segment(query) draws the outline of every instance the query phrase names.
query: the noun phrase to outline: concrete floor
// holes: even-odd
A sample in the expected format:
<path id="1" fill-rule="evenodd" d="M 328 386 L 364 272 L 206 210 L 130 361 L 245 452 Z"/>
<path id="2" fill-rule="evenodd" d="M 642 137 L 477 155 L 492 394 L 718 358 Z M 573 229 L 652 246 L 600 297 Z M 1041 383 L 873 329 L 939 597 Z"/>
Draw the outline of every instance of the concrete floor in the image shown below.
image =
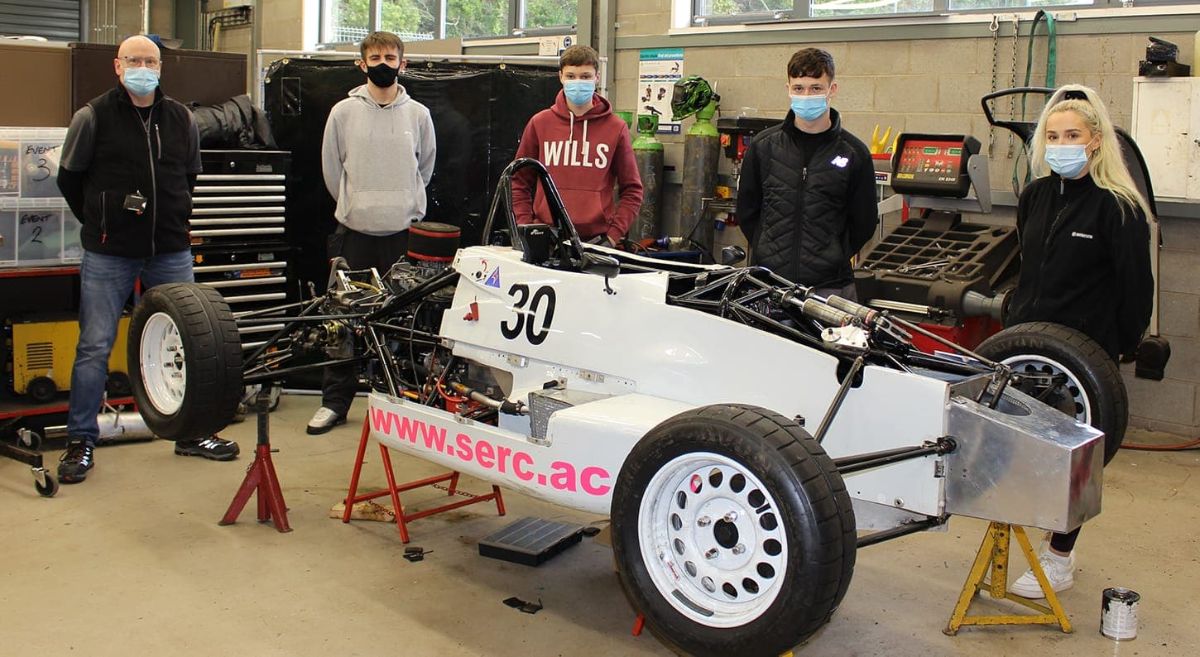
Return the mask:
<path id="1" fill-rule="evenodd" d="M 600 520 L 506 492 L 507 519 L 482 505 L 413 523 L 413 544 L 434 551 L 421 564 L 404 561 L 394 525 L 357 521 L 346 526 L 326 514 L 345 494 L 366 400 L 357 401 L 349 424 L 321 437 L 304 436 L 303 425 L 318 403 L 314 397 L 286 397 L 272 419 L 276 462 L 294 531 L 284 535 L 255 522 L 253 503 L 235 526 L 217 526 L 250 461 L 248 453 L 232 464 L 173 456 L 170 444 L 160 441 L 106 447 L 97 452 L 97 467 L 83 485 L 65 486 L 53 500 L 36 496 L 26 466 L 0 459 L 0 655 L 137 655 L 438 656 L 669 655 L 650 634 L 630 636 L 634 616 L 613 575 L 611 550 L 588 539 L 537 569 L 482 558 L 475 541 L 524 515 L 589 523 Z M 1123 451 L 1106 471 L 1104 513 L 1087 526 L 1079 543 L 1077 584 L 1061 598 L 1077 630 L 1070 636 L 1048 627 L 966 628 L 955 638 L 942 634 L 986 524 L 972 519 L 954 519 L 947 532 L 916 535 L 860 550 L 853 583 L 839 612 L 799 653 L 811 656 L 1052 655 L 1195 655 L 1200 641 L 1200 476 L 1200 451 L 1165 454 Z M 1139 638 L 1119 644 L 1098 634 L 1101 591 L 1111 585 L 1129 586 L 1142 594 Z M 436 472 L 425 462 L 397 457 L 398 476 L 411 479 Z M 253 450 L 255 422 L 231 426 L 225 436 L 239 440 L 245 453 Z M 542 601 L 546 608 L 535 615 L 522 614 L 500 602 L 511 596 Z M 365 484 L 383 485 L 378 458 L 368 458 Z M 439 496 L 413 492 L 403 498 L 416 507 Z M 1171 439 L 1137 432 L 1136 440 Z"/>

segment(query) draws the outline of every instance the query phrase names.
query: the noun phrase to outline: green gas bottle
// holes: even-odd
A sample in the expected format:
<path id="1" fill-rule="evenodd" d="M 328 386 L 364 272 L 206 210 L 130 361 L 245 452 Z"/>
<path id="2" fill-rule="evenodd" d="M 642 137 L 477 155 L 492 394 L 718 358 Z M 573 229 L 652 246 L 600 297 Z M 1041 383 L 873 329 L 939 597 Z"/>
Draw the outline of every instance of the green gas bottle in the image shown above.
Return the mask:
<path id="1" fill-rule="evenodd" d="M 661 206 L 663 187 L 664 145 L 655 137 L 659 126 L 658 114 L 638 115 L 637 124 L 637 136 L 632 143 L 632 148 L 643 187 L 643 201 L 637 217 L 628 234 L 629 240 L 656 239 L 664 235 L 661 220 Z"/>
<path id="2" fill-rule="evenodd" d="M 682 237 L 699 244 L 710 253 L 713 246 L 714 224 L 706 215 L 704 200 L 714 198 L 718 164 L 720 155 L 719 134 L 711 119 L 717 111 L 720 98 L 705 79 L 698 76 L 688 76 L 675 83 L 671 106 L 673 112 L 672 121 L 680 121 L 694 114 L 696 120 L 685 134 L 680 212 L 676 222 L 664 217 L 664 226 L 668 235 Z"/>

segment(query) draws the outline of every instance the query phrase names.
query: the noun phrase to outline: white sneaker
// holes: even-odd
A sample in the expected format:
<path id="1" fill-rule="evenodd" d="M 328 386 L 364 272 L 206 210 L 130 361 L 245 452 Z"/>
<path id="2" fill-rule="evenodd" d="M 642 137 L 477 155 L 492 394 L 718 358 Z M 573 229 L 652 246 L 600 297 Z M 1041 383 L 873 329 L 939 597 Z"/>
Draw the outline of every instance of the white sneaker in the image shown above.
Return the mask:
<path id="1" fill-rule="evenodd" d="M 340 415 L 331 409 L 321 406 L 316 412 L 307 425 L 306 432 L 310 435 L 316 435 L 323 434 L 331 430 L 336 426 L 346 422 L 346 415 Z"/>
<path id="2" fill-rule="evenodd" d="M 1054 592 L 1060 592 L 1071 588 L 1074 583 L 1075 558 L 1073 551 L 1068 557 L 1061 557 L 1048 550 L 1040 556 L 1039 561 L 1049 583 Z M 1031 568 L 1009 586 L 1008 590 L 1014 594 L 1029 599 L 1040 599 L 1046 597 Z"/>

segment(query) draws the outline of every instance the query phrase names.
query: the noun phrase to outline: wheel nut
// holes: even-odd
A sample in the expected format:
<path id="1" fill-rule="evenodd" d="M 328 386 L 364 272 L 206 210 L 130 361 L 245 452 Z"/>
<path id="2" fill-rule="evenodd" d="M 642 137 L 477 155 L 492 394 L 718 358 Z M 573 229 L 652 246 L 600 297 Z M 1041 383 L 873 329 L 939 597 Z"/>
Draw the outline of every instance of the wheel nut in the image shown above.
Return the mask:
<path id="1" fill-rule="evenodd" d="M 725 522 L 734 523 L 738 519 L 738 515 L 736 511 L 730 511 L 725 514 L 723 518 Z"/>
<path id="2" fill-rule="evenodd" d="M 732 552 L 737 555 L 743 554 L 746 550 L 745 545 L 739 543 L 732 548 Z"/>
<path id="3" fill-rule="evenodd" d="M 712 521 L 710 517 L 706 516 L 702 516 L 697 519 L 697 525 L 700 527 L 706 527 L 710 525 Z"/>
<path id="4" fill-rule="evenodd" d="M 716 558 L 720 552 L 715 548 L 710 548 L 704 555 L 706 559 L 710 560 Z"/>

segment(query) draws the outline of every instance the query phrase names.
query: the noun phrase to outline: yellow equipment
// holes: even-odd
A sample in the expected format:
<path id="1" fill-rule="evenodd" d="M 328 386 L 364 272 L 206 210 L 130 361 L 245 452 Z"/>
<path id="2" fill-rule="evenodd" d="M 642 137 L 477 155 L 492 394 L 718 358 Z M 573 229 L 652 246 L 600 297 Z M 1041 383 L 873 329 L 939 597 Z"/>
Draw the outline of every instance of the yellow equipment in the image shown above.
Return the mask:
<path id="1" fill-rule="evenodd" d="M 63 320 L 38 320 L 14 321 L 11 326 L 11 343 L 13 386 L 15 394 L 27 394 L 35 401 L 44 403 L 52 400 L 58 391 L 70 390 L 71 373 L 80 332 L 77 319 Z M 108 362 L 110 395 L 124 396 L 129 393 L 126 359 L 126 337 L 128 333 L 129 317 L 124 315 L 119 323 L 117 336 Z"/>
<path id="2" fill-rule="evenodd" d="M 1007 625 L 1056 625 L 1065 633 L 1072 633 L 1072 627 L 1056 593 L 1050 585 L 1022 527 L 992 521 L 989 526 L 950 620 L 943 633 L 954 636 L 962 626 Z M 1010 550 L 1010 535 L 1015 536 L 1043 591 L 1047 605 L 1042 605 L 1014 595 L 1007 590 L 1007 581 Z M 1038 614 L 967 615 L 968 609 L 978 593 L 987 592 L 993 600 L 1006 600 L 1025 606 Z"/>

